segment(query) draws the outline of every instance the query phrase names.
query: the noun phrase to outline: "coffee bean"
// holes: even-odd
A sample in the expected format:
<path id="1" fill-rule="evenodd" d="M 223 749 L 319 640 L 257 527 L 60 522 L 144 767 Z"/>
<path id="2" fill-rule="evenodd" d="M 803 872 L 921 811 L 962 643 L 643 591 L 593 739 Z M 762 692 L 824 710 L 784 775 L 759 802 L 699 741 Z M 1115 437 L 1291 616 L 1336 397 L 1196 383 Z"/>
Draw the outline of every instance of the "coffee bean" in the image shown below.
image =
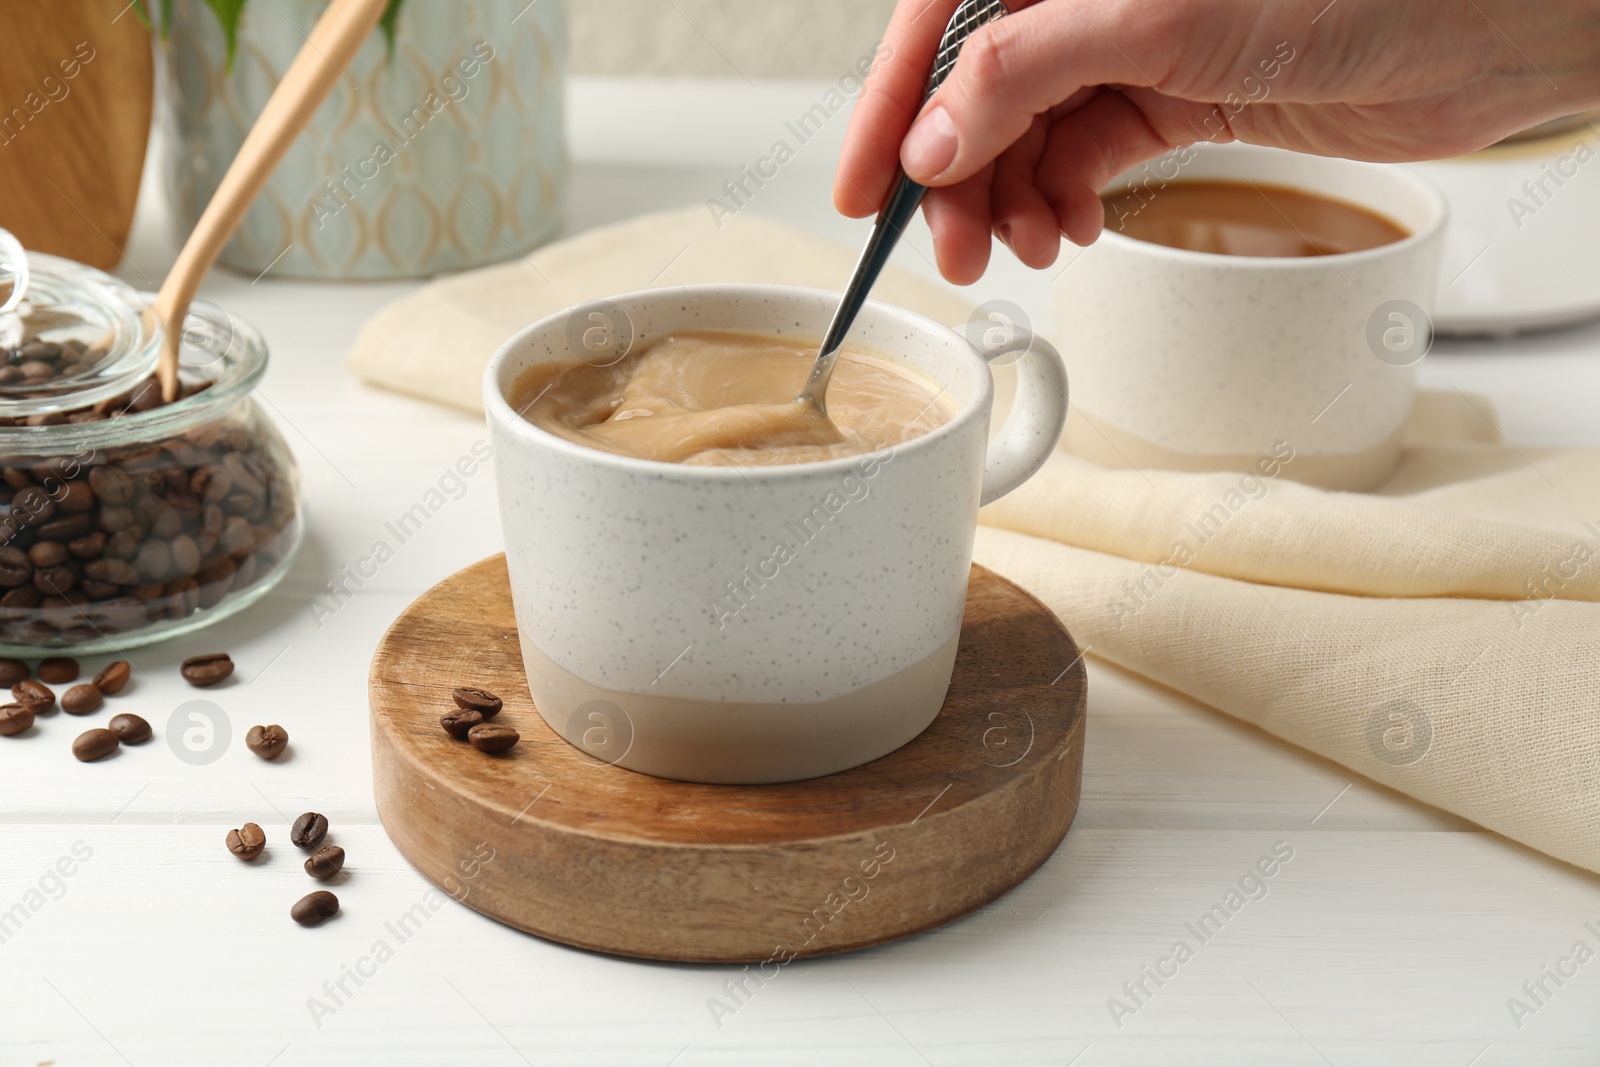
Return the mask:
<path id="1" fill-rule="evenodd" d="M 76 558 L 87 561 L 91 561 L 98 558 L 104 551 L 109 537 L 102 531 L 95 531 L 72 540 L 68 544 L 69 552 Z"/>
<path id="2" fill-rule="evenodd" d="M 292 844 L 301 849 L 315 849 L 328 833 L 328 821 L 322 814 L 311 812 L 306 812 L 296 819 L 291 829 L 290 838 Z"/>
<path id="3" fill-rule="evenodd" d="M 445 713 L 440 719 L 440 725 L 450 736 L 459 740 L 466 740 L 470 730 L 479 725 L 484 721 L 481 713 L 475 710 L 455 708 Z"/>
<path id="4" fill-rule="evenodd" d="M 55 657 L 41 660 L 37 672 L 39 680 L 52 685 L 69 683 L 77 679 L 80 672 L 80 666 L 75 659 L 64 657 Z"/>
<path id="5" fill-rule="evenodd" d="M 117 736 L 109 730 L 101 728 L 89 730 L 80 735 L 72 744 L 72 753 L 81 762 L 92 762 L 112 754 L 121 746 Z"/>
<path id="6" fill-rule="evenodd" d="M 126 503 L 132 498 L 134 491 L 134 482 L 130 475 L 119 467 L 107 465 L 91 468 L 88 477 L 89 486 L 101 502 L 108 505 L 121 505 Z"/>
<path id="7" fill-rule="evenodd" d="M 242 827 L 230 830 L 226 836 L 227 849 L 235 856 L 244 861 L 254 860 L 261 854 L 266 844 L 266 838 L 261 826 L 252 822 L 247 822 Z"/>
<path id="8" fill-rule="evenodd" d="M 69 481 L 57 498 L 62 510 L 70 514 L 80 514 L 88 512 L 94 505 L 95 496 L 89 484 L 83 481 Z"/>
<path id="9" fill-rule="evenodd" d="M 34 708 L 18 703 L 0 705 L 0 736 L 12 736 L 24 732 L 34 724 L 35 718 Z"/>
<path id="10" fill-rule="evenodd" d="M 231 556 L 238 556 L 248 551 L 254 546 L 256 538 L 255 532 L 249 521 L 238 516 L 227 519 L 220 536 L 220 543 L 224 552 Z"/>
<path id="11" fill-rule="evenodd" d="M 127 528 L 109 533 L 104 553 L 105 557 L 127 562 L 133 559 L 137 553 L 140 543 L 138 532 Z"/>
<path id="12" fill-rule="evenodd" d="M 498 753 L 509 749 L 518 743 L 520 737 L 516 730 L 504 725 L 486 723 L 471 727 L 468 733 L 468 739 L 472 745 L 480 751 L 488 753 Z"/>
<path id="13" fill-rule="evenodd" d="M 188 658 L 181 664 L 181 673 L 184 679 L 192 685 L 199 687 L 211 686 L 227 678 L 233 673 L 234 665 L 228 653 L 212 653 Z"/>
<path id="14" fill-rule="evenodd" d="M 70 687 L 60 698 L 61 708 L 70 715 L 86 715 L 98 710 L 103 705 L 104 697 L 100 690 L 91 684 L 81 684 Z"/>
<path id="15" fill-rule="evenodd" d="M 38 526 L 54 516 L 57 505 L 41 487 L 31 485 L 18 491 L 12 498 L 12 516 L 25 526 Z"/>
<path id="16" fill-rule="evenodd" d="M 291 918 L 302 926 L 316 926 L 338 913 L 339 903 L 335 895 L 326 891 L 316 891 L 307 895 L 295 903 L 291 909 Z"/>
<path id="17" fill-rule="evenodd" d="M 127 684 L 131 676 L 131 664 L 125 660 L 117 660 L 105 666 L 94 676 L 93 684 L 104 696 L 119 693 Z"/>
<path id="18" fill-rule="evenodd" d="M 56 698 L 53 691 L 39 682 L 31 679 L 25 679 L 13 685 L 11 692 L 14 701 L 29 706 L 38 714 L 47 711 L 55 706 Z"/>
<path id="19" fill-rule="evenodd" d="M 46 568 L 36 568 L 34 574 L 34 586 L 44 595 L 64 596 L 73 590 L 78 576 L 72 565 L 59 565 Z"/>
<path id="20" fill-rule="evenodd" d="M 170 544 L 170 552 L 173 571 L 180 577 L 191 577 L 199 570 L 201 559 L 201 552 L 194 540 L 186 535 L 180 535 L 173 538 Z"/>
<path id="21" fill-rule="evenodd" d="M 107 726 L 119 739 L 122 743 L 133 745 L 141 744 L 151 739 L 153 732 L 149 723 L 140 716 L 130 713 L 119 713 L 111 718 Z"/>
<path id="22" fill-rule="evenodd" d="M 344 850 L 338 846 L 324 846 L 311 855 L 305 862 L 304 867 L 307 873 L 318 880 L 328 880 L 343 869 L 345 860 Z"/>
<path id="23" fill-rule="evenodd" d="M 452 698 L 459 709 L 478 711 L 484 719 L 491 719 L 501 711 L 503 704 L 500 697 L 484 689 L 472 687 L 460 687 L 452 690 Z"/>
<path id="24" fill-rule="evenodd" d="M 93 517 L 89 515 L 75 515 L 55 519 L 39 526 L 37 532 L 42 540 L 50 542 L 68 542 L 91 533 L 94 527 Z"/>
<path id="25" fill-rule="evenodd" d="M 138 584 L 140 580 L 140 573 L 136 566 L 126 561 L 111 557 L 105 557 L 92 560 L 84 564 L 84 573 L 90 579 L 111 584 L 125 586 Z"/>
<path id="26" fill-rule="evenodd" d="M 169 576 L 172 569 L 172 559 L 171 548 L 167 542 L 159 540 L 147 540 L 140 548 L 133 562 L 140 575 L 147 580 L 164 580 Z"/>
<path id="27" fill-rule="evenodd" d="M 0 586 L 15 587 L 30 581 L 32 577 L 33 565 L 27 553 L 17 548 L 8 545 L 0 548 Z"/>
<path id="28" fill-rule="evenodd" d="M 66 546 L 57 541 L 45 540 L 36 543 L 28 551 L 29 560 L 36 568 L 55 566 L 66 561 L 69 556 Z"/>
<path id="29" fill-rule="evenodd" d="M 31 672 L 26 663 L 19 660 L 7 658 L 0 658 L 0 687 L 8 688 L 29 677 Z"/>
<path id="30" fill-rule="evenodd" d="M 249 750 L 261 758 L 267 760 L 273 760 L 283 752 L 289 742 L 287 732 L 279 725 L 262 726 L 258 725 L 250 728 L 247 734 L 246 743 Z"/>

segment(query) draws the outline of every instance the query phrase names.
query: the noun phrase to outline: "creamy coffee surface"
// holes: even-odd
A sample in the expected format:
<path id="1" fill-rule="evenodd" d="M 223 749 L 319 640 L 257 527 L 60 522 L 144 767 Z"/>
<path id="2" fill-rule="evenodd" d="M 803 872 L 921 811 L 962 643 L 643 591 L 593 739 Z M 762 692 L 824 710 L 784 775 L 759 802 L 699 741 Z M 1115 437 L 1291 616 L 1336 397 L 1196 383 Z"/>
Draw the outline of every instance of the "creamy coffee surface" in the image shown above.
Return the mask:
<path id="1" fill-rule="evenodd" d="M 1306 257 L 1340 254 L 1369 249 L 1406 239 L 1408 233 L 1391 220 L 1355 204 L 1293 188 L 1259 183 L 1207 180 L 1181 180 L 1159 188 L 1140 187 L 1102 197 L 1107 229 L 1141 240 L 1187 250 L 1237 256 L 1266 257 Z"/>
<path id="2" fill-rule="evenodd" d="M 729 331 L 694 331 L 671 334 L 604 367 L 570 360 L 533 366 L 517 379 L 510 399 L 514 408 L 532 424 L 575 443 L 618 454 L 676 463 L 731 466 L 807 463 L 871 452 L 911 440 L 945 423 L 954 413 L 954 405 L 923 379 L 891 362 L 848 350 L 841 353 L 826 394 L 827 415 L 795 400 L 814 363 L 815 347 L 761 334 Z"/>

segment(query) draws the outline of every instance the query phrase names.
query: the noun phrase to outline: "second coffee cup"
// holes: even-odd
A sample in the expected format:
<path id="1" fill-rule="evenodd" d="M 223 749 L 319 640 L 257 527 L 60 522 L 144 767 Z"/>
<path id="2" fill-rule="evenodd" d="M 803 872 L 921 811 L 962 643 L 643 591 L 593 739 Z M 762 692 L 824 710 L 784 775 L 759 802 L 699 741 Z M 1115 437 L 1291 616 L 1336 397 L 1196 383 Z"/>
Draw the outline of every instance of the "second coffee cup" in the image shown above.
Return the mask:
<path id="1" fill-rule="evenodd" d="M 1424 180 L 1396 168 L 1239 145 L 1197 145 L 1122 174 L 1107 190 L 1108 198 L 1127 193 L 1124 203 L 1157 205 L 1180 182 L 1222 182 L 1291 190 L 1353 206 L 1398 226 L 1398 239 L 1357 251 L 1287 256 L 1228 255 L 1161 244 L 1120 233 L 1115 211 L 1097 244 L 1073 250 L 1054 286 L 1057 332 L 1074 386 L 1074 407 L 1064 438 L 1069 449 L 1105 466 L 1199 471 L 1245 469 L 1271 457 L 1287 477 L 1333 489 L 1362 490 L 1379 486 L 1393 470 L 1416 392 L 1416 364 L 1428 350 L 1447 207 L 1441 194 Z"/>

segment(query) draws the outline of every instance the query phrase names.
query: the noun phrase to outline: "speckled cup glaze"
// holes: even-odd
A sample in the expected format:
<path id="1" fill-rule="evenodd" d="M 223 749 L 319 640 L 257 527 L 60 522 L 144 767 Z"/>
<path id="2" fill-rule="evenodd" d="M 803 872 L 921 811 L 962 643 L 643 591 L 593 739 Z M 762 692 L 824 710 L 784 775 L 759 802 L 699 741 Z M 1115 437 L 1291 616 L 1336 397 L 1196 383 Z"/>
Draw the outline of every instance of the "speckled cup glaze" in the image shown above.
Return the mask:
<path id="1" fill-rule="evenodd" d="M 1401 224 L 1412 236 L 1375 249 L 1326 257 L 1256 258 L 1193 252 L 1136 240 L 1109 229 L 1095 245 L 1077 250 L 1054 288 L 1056 317 L 1078 409 L 1066 428 L 1067 447 L 1107 466 L 1199 470 L 1240 469 L 1291 447 L 1295 459 L 1282 465 L 1284 476 L 1335 489 L 1362 490 L 1383 483 L 1399 459 L 1401 431 L 1414 401 L 1416 370 L 1402 355 L 1376 352 L 1370 337 L 1394 326 L 1414 330 L 1416 359 L 1427 350 L 1447 209 L 1443 196 L 1426 181 L 1396 168 L 1241 145 L 1200 145 L 1185 164 L 1177 153 L 1124 174 L 1109 186 L 1113 190 L 1142 186 L 1159 199 L 1162 181 L 1233 180 L 1288 186 L 1365 206 Z"/>
<path id="2" fill-rule="evenodd" d="M 994 389 L 985 359 L 956 331 L 900 308 L 869 302 L 852 330 L 851 345 L 911 368 L 953 406 L 953 418 L 927 435 L 877 453 L 817 463 L 738 468 L 686 466 L 613 455 L 562 440 L 521 419 L 507 400 L 522 372 L 541 361 L 606 358 L 605 346 L 642 345 L 673 331 L 710 328 L 756 331 L 814 342 L 823 332 L 839 298 L 835 293 L 783 287 L 714 285 L 630 293 L 547 318 L 518 333 L 493 357 L 485 376 L 485 402 L 493 443 L 512 592 L 529 686 L 541 715 L 565 739 L 606 762 L 658 776 L 703 782 L 748 784 L 801 779 L 848 769 L 884 755 L 917 736 L 936 716 L 948 687 L 964 606 L 978 507 L 1017 487 L 1044 463 L 1059 436 L 1066 412 L 1066 376 L 1055 349 L 1025 333 L 987 359 L 1022 350 L 1017 403 L 994 442 L 987 441 Z"/>

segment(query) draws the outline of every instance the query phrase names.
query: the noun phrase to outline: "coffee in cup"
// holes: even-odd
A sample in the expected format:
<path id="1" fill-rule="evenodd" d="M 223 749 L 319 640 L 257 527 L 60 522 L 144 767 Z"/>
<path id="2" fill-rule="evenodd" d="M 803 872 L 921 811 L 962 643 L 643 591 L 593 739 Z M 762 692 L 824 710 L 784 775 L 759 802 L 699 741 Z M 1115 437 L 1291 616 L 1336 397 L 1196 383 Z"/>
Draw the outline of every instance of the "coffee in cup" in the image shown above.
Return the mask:
<path id="1" fill-rule="evenodd" d="M 898 364 L 849 349 L 842 350 L 826 394 L 826 414 L 810 403 L 795 401 L 813 366 L 817 347 L 788 339 L 742 331 L 690 330 L 675 333 L 614 358 L 552 362 L 531 366 L 515 383 L 511 403 L 527 421 L 552 434 L 595 449 L 643 459 L 702 465 L 741 466 L 814 462 L 881 451 L 918 437 L 947 421 L 955 412 L 943 392 Z"/>
<path id="2" fill-rule="evenodd" d="M 1410 233 L 1380 213 L 1340 199 L 1282 185 L 1224 180 L 1179 180 L 1155 192 L 1137 184 L 1102 197 L 1107 229 L 1139 240 L 1197 252 L 1248 257 L 1302 257 L 1335 255 L 1363 251 L 1404 240 Z"/>

